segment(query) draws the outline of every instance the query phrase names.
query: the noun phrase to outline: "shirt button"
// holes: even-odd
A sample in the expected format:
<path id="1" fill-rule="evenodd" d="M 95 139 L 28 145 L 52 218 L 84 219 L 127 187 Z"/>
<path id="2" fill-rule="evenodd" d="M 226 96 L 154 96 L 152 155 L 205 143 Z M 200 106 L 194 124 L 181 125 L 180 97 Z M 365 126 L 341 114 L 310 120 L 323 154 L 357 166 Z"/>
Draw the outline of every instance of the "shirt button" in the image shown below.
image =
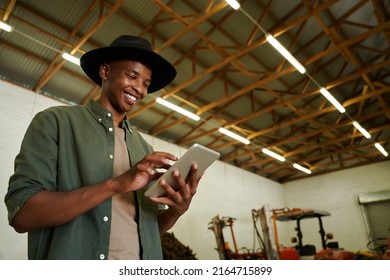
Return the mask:
<path id="1" fill-rule="evenodd" d="M 111 117 L 111 113 L 107 113 L 107 117 Z"/>
<path id="2" fill-rule="evenodd" d="M 108 129 L 111 133 L 113 130 L 113 128 L 111 127 Z"/>
<path id="3" fill-rule="evenodd" d="M 100 119 L 99 117 L 98 122 L 101 123 L 102 121 L 101 117 Z"/>
<path id="4" fill-rule="evenodd" d="M 101 260 L 105 259 L 105 255 L 104 254 L 100 254 L 100 258 Z"/>
<path id="5" fill-rule="evenodd" d="M 108 221 L 108 217 L 106 215 L 104 218 L 103 216 L 103 221 L 106 222 Z"/>
<path id="6" fill-rule="evenodd" d="M 113 155 L 109 155 L 109 158 L 112 159 L 115 157 Z"/>

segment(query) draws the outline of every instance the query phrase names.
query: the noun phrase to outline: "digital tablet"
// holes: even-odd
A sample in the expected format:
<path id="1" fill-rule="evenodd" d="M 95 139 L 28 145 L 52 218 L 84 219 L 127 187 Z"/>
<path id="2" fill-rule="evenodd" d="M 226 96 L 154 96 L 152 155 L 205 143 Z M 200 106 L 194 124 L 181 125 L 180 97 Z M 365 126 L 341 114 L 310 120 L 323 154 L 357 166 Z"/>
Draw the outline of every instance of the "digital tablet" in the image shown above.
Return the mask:
<path id="1" fill-rule="evenodd" d="M 144 195 L 157 197 L 162 196 L 166 194 L 165 190 L 160 186 L 160 182 L 163 178 L 171 186 L 175 188 L 176 186 L 176 181 L 173 175 L 173 170 L 178 170 L 183 178 L 186 178 L 190 171 L 191 167 L 196 162 L 198 166 L 198 174 L 202 173 L 215 161 L 220 157 L 220 153 L 217 152 L 199 144 L 193 144 L 186 153 L 175 162 L 159 179 L 153 182 Z"/>

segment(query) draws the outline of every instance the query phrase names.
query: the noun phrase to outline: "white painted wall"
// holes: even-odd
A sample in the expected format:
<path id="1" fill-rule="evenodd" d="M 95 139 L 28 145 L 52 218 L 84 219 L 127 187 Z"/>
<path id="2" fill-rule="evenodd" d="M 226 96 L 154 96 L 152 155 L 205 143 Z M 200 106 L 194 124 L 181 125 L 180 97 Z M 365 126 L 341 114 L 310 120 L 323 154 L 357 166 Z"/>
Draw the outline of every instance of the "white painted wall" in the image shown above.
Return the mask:
<path id="1" fill-rule="evenodd" d="M 340 245 L 350 250 L 364 250 L 367 242 L 365 231 L 360 209 L 357 203 L 357 195 L 366 192 L 390 188 L 390 161 L 369 166 L 351 169 L 292 182 L 282 185 L 227 164 L 220 162 L 215 163 L 207 172 L 202 180 L 190 209 L 178 222 L 171 231 L 182 243 L 191 248 L 199 259 L 218 259 L 218 255 L 215 249 L 216 245 L 214 233 L 208 229 L 208 224 L 215 215 L 235 217 L 234 230 L 238 248 L 253 248 L 253 227 L 251 209 L 260 209 L 264 204 L 268 204 L 270 208 L 295 207 L 301 207 L 321 209 L 330 211 L 333 215 L 324 219 L 325 229 L 335 234 L 335 240 L 339 241 Z M 35 113 L 51 106 L 63 104 L 56 101 L 2 81 L 0 81 L 0 159 L 0 195 L 2 202 L 8 186 L 8 180 L 13 171 L 13 161 L 19 150 L 21 141 L 27 127 Z M 8 225 L 6 208 L 3 201 L 0 207 L 0 259 L 26 259 L 27 234 L 18 234 Z M 144 135 L 148 142 L 152 144 L 156 150 L 168 151 L 179 156 L 183 154 L 185 150 L 172 144 L 150 136 Z M 285 245 L 291 245 L 288 237 L 294 235 L 294 225 L 285 223 L 278 226 L 280 241 Z M 305 243 L 315 244 L 319 249 L 319 239 L 318 230 L 315 226 L 304 238 Z M 229 229 L 224 229 L 225 238 L 233 248 Z"/>
<path id="2" fill-rule="evenodd" d="M 6 207 L 4 203 L 4 198 L 8 185 L 8 180 L 13 171 L 13 164 L 15 157 L 19 151 L 21 142 L 25 132 L 33 116 L 39 111 L 50 106 L 63 104 L 49 98 L 39 95 L 20 87 L 15 86 L 0 80 L 0 129 L 1 133 L 0 142 L 0 195 L 1 199 L 0 210 L 0 259 L 26 259 L 27 255 L 26 245 L 27 241 L 27 234 L 17 234 L 8 224 Z"/>
<path id="3" fill-rule="evenodd" d="M 286 200 L 290 208 L 297 207 L 310 208 L 329 211 L 332 215 L 323 218 L 324 227 L 326 232 L 332 232 L 334 235 L 334 241 L 338 241 L 340 247 L 350 251 L 367 250 L 368 237 L 365 225 L 363 213 L 361 207 L 358 202 L 358 196 L 364 193 L 385 190 L 390 190 L 390 161 L 385 161 L 380 163 L 338 171 L 331 174 L 315 176 L 300 180 L 294 181 L 284 184 Z M 320 236 L 318 233 L 318 223 L 314 220 L 302 222 L 303 228 L 303 232 L 309 232 L 306 239 L 305 233 L 303 239 L 305 244 L 314 244 L 317 248 L 321 248 L 320 243 Z M 291 235 L 295 234 L 292 230 Z"/>

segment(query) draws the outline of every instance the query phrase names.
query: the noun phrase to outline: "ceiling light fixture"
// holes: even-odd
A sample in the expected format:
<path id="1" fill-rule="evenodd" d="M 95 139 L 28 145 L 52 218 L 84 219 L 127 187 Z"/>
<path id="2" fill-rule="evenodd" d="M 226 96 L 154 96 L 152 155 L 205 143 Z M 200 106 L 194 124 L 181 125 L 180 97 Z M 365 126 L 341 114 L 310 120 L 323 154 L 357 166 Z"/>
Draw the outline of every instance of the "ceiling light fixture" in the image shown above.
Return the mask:
<path id="1" fill-rule="evenodd" d="M 268 149 L 264 148 L 263 147 L 262 152 L 282 162 L 284 162 L 286 159 L 284 157 L 277 154 Z"/>
<path id="2" fill-rule="evenodd" d="M 346 111 L 344 107 L 338 102 L 328 90 L 321 86 L 320 91 L 327 100 L 331 103 L 338 109 L 340 113 L 344 113 Z"/>
<path id="3" fill-rule="evenodd" d="M 67 53 L 62 53 L 62 57 L 67 60 L 77 65 L 80 65 L 80 60 L 74 56 Z"/>
<path id="4" fill-rule="evenodd" d="M 355 127 L 356 128 L 368 139 L 372 138 L 371 137 L 371 136 L 368 131 L 363 128 L 357 121 L 353 121 L 353 124 Z"/>
<path id="5" fill-rule="evenodd" d="M 156 102 L 175 111 L 192 119 L 199 122 L 200 118 L 199 116 L 188 111 L 176 105 L 165 100 L 161 98 L 157 97 L 156 100 Z"/>
<path id="6" fill-rule="evenodd" d="M 224 128 L 219 128 L 219 132 L 220 132 L 230 137 L 243 143 L 247 145 L 250 144 L 250 141 L 247 139 L 239 135 L 228 130 Z"/>
<path id="7" fill-rule="evenodd" d="M 387 157 L 388 155 L 387 151 L 382 147 L 380 143 L 375 143 L 375 147 L 385 156 Z"/>
<path id="8" fill-rule="evenodd" d="M 234 0 L 225 0 L 234 10 L 238 10 L 240 7 L 240 5 L 238 1 Z"/>
<path id="9" fill-rule="evenodd" d="M 306 73 L 306 70 L 304 66 L 292 56 L 292 54 L 286 49 L 270 34 L 266 34 L 266 38 L 269 43 L 284 57 L 302 74 Z"/>
<path id="10" fill-rule="evenodd" d="M 1 29 L 5 31 L 10 32 L 12 31 L 12 27 L 9 25 L 1 21 L 0 22 L 0 29 Z"/>
<path id="11" fill-rule="evenodd" d="M 295 164 L 294 162 L 293 167 L 299 170 L 308 174 L 311 174 L 311 170 L 308 169 L 296 163 Z"/>

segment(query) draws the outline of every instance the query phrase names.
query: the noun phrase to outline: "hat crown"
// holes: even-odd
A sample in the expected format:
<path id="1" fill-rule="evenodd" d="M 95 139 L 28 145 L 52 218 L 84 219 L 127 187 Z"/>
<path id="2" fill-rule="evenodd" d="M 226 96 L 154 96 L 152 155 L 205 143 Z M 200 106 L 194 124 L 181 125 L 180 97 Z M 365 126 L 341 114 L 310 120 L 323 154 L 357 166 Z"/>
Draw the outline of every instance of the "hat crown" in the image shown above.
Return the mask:
<path id="1" fill-rule="evenodd" d="M 108 47 L 104 47 L 92 50 L 83 54 L 80 60 L 80 66 L 90 79 L 95 82 L 98 86 L 102 86 L 102 80 L 100 76 L 99 71 L 101 64 L 116 60 L 134 60 L 146 64 L 152 71 L 152 79 L 147 91 L 150 93 L 160 90 L 174 80 L 177 72 L 173 65 L 157 53 L 153 51 L 151 43 L 147 40 L 141 37 L 130 35 L 121 35 L 114 40 Z"/>
<path id="2" fill-rule="evenodd" d="M 143 49 L 150 51 L 152 51 L 152 47 L 149 41 L 141 37 L 134 36 L 128 35 L 122 35 L 114 40 L 110 45 L 112 47 L 127 47 Z"/>

